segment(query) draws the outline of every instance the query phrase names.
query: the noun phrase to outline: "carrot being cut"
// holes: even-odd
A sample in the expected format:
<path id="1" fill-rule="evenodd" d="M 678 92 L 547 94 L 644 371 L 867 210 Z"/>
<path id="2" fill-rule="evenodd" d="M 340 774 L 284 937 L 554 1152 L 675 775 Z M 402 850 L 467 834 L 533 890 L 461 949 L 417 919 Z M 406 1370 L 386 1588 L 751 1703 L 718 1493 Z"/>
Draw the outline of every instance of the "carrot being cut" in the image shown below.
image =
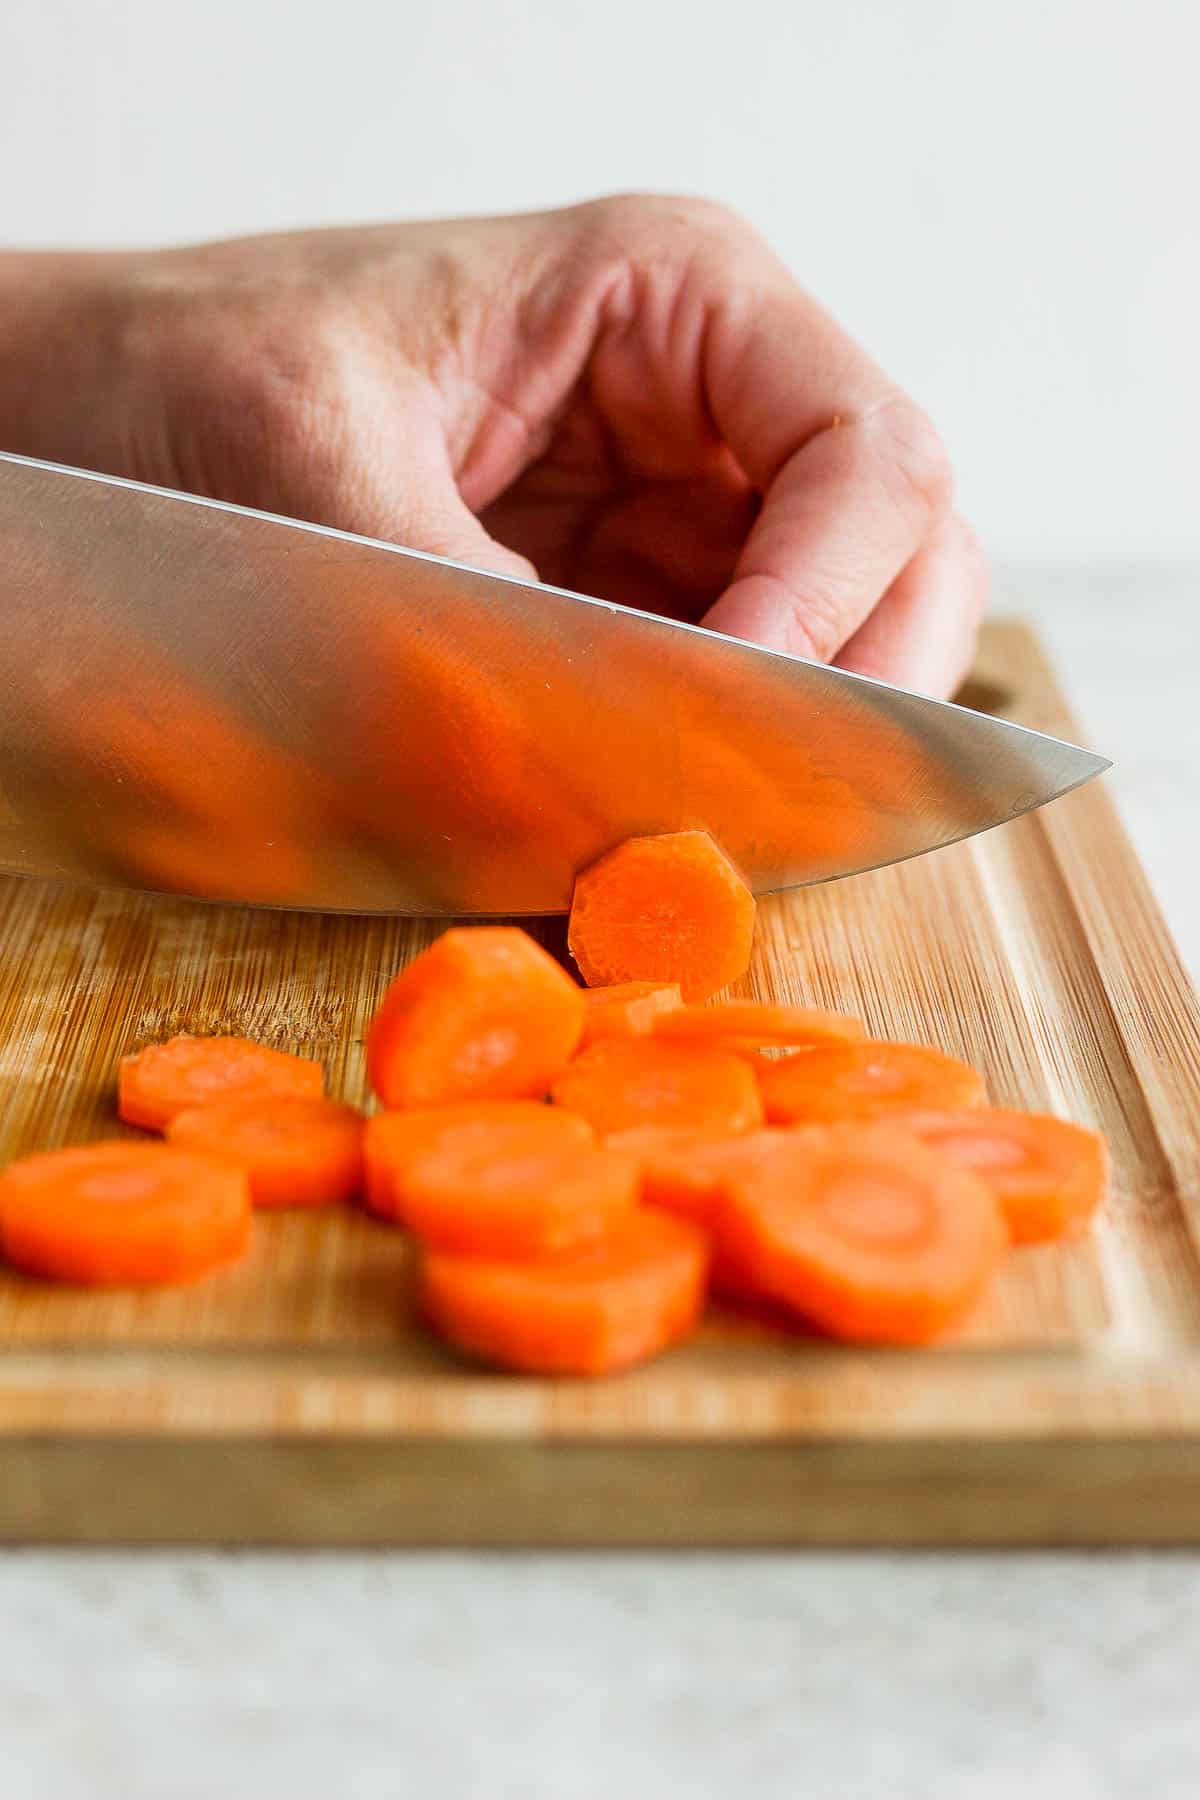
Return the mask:
<path id="1" fill-rule="evenodd" d="M 541 1098 L 578 1045 L 584 1026 L 585 1003 L 582 991 L 543 948 L 518 927 L 450 928 L 393 980 L 367 1035 L 367 1064 L 372 1085 L 388 1108 L 426 1107 L 463 1100 Z"/>
<path id="2" fill-rule="evenodd" d="M 537 1123 L 546 1149 L 583 1149 L 595 1143 L 595 1132 L 586 1121 L 560 1108 L 549 1108 L 536 1101 L 478 1101 L 454 1103 L 432 1108 L 415 1108 L 376 1114 L 366 1123 L 364 1196 L 369 1209 L 381 1216 L 406 1223 L 407 1183 L 410 1170 L 423 1157 L 460 1144 L 478 1147 L 494 1140 L 496 1132 Z"/>
<path id="3" fill-rule="evenodd" d="M 576 876 L 569 926 L 568 944 L 588 987 L 639 981 L 678 984 L 685 1002 L 705 1000 L 744 973 L 750 961 L 756 902 L 743 879 L 706 831 L 689 831 L 631 839 L 611 850 Z"/>
<path id="4" fill-rule="evenodd" d="M 762 1123 L 763 1112 L 754 1071 L 741 1056 L 725 1048 L 663 1041 L 654 1037 L 604 1039 L 583 1052 L 559 1077 L 551 1089 L 553 1101 L 588 1120 L 602 1136 L 641 1125 L 706 1128 L 735 1132 L 751 1130 Z"/>
<path id="5" fill-rule="evenodd" d="M 1054 1117 L 989 1108 L 953 1112 L 916 1114 L 897 1122 L 940 1154 L 972 1172 L 990 1189 L 1001 1207 L 1014 1243 L 1031 1243 L 1072 1236 L 1082 1231 L 1102 1203 L 1107 1182 L 1108 1155 L 1102 1135 Z"/>
<path id="6" fill-rule="evenodd" d="M 749 1165 L 732 1176 L 719 1220 L 717 1241 L 763 1296 L 783 1303 L 830 1335 L 866 1342 L 916 1343 L 936 1337 L 976 1301 L 1008 1247 L 1008 1233 L 995 1198 L 978 1178 L 893 1126 L 843 1123 L 793 1131 L 773 1154 Z"/>
<path id="7" fill-rule="evenodd" d="M 33 1155 L 13 1163 L 0 1177 L 0 1245 L 7 1260 L 24 1271 L 64 1282 L 93 1286 L 187 1283 L 241 1256 L 249 1245 L 251 1212 L 245 1172 L 227 1163 L 167 1146 L 118 1140 Z"/>
<path id="8" fill-rule="evenodd" d="M 636 1209 L 596 1242 L 558 1256 L 525 1262 L 482 1260 L 429 1252 L 422 1258 L 421 1293 L 425 1312 L 438 1331 L 464 1351 L 506 1367 L 532 1373 L 598 1375 L 642 1361 L 688 1334 L 698 1321 L 705 1288 L 707 1244 L 704 1234 L 686 1222 L 647 1210 Z"/>
<path id="9" fill-rule="evenodd" d="M 403 1192 L 404 1219 L 409 1229 L 431 1247 L 454 1254 L 513 1260 L 553 1254 L 602 1236 L 632 1210 L 639 1196 L 639 1164 L 632 1158 L 588 1144 L 564 1144 L 551 1109 L 541 1108 L 543 1118 L 517 1122 L 465 1125 L 443 1139 L 441 1146 L 416 1156 L 406 1173 Z"/>
<path id="10" fill-rule="evenodd" d="M 167 1127 L 168 1143 L 232 1162 L 246 1172 L 253 1206 L 264 1208 L 323 1206 L 350 1200 L 362 1184 L 364 1120 L 356 1108 L 327 1099 L 295 1095 L 268 1095 L 224 1101 L 178 1113 Z"/>
<path id="11" fill-rule="evenodd" d="M 716 1005 L 686 1005 L 663 1014 L 652 1023 L 656 1037 L 725 1044 L 739 1048 L 815 1046 L 861 1041 L 865 1036 L 865 1026 L 855 1017 L 825 1010 L 733 999 Z"/>
<path id="12" fill-rule="evenodd" d="M 645 1035 L 654 1030 L 660 1018 L 682 1006 L 679 985 L 648 982 L 630 982 L 585 990 L 586 1009 L 584 1031 L 578 1048 L 583 1049 L 603 1038 Z"/>
<path id="13" fill-rule="evenodd" d="M 323 1095 L 324 1077 L 321 1065 L 241 1038 L 179 1036 L 122 1058 L 118 1070 L 118 1114 L 125 1123 L 161 1132 L 179 1112 L 226 1099 L 289 1094 L 313 1098 Z"/>
<path id="14" fill-rule="evenodd" d="M 922 1110 L 961 1109 L 985 1103 L 985 1080 L 976 1069 L 925 1046 L 880 1041 L 819 1047 L 756 1066 L 768 1121 L 781 1124 L 829 1122 L 844 1119 L 870 1119 Z"/>

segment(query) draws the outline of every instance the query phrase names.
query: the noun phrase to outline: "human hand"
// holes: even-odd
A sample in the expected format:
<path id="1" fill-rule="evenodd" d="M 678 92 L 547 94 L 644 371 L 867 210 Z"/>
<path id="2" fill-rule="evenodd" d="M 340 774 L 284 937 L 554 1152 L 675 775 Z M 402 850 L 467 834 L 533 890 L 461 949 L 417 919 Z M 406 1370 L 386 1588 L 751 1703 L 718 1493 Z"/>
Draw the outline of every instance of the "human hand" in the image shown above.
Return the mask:
<path id="1" fill-rule="evenodd" d="M 283 234 L 170 251 L 11 259 L 7 291 L 21 298 L 0 338 L 0 443 L 6 448 L 285 513 L 685 619 L 932 693 L 950 693 L 967 668 L 986 589 L 985 566 L 971 531 L 953 511 L 948 459 L 929 421 L 799 286 L 746 223 L 709 202 L 629 196 L 535 215 Z"/>

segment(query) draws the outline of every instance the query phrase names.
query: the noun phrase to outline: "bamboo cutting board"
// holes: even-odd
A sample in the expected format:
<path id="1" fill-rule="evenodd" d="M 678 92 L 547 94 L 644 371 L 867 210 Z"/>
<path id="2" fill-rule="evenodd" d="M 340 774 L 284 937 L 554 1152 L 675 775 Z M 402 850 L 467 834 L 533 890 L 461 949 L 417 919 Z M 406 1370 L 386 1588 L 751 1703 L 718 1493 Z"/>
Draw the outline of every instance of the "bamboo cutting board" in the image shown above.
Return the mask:
<path id="1" fill-rule="evenodd" d="M 403 1236 L 361 1214 L 262 1218 L 248 1262 L 189 1290 L 79 1294 L 0 1273 L 0 1537 L 12 1540 L 615 1544 L 1200 1541 L 1200 1028 L 1195 999 L 1101 781 L 1002 829 L 912 863 L 763 903 L 755 965 L 743 992 L 858 1011 L 874 1033 L 934 1042 L 985 1067 L 996 1099 L 1097 1123 L 1113 1147 L 1115 1187 L 1106 1216 L 1084 1242 L 1014 1253 L 986 1304 L 954 1340 L 922 1352 L 865 1352 L 821 1343 L 727 1314 L 715 1315 L 695 1342 L 626 1377 L 598 1383 L 547 1382 L 481 1373 L 428 1340 L 412 1317 Z M 0 1157 L 113 1132 L 112 1070 L 121 1052 L 177 1031 L 242 1033 L 325 1060 L 332 1092 L 365 1101 L 362 1032 L 389 977 L 432 936 L 423 922 L 275 914 L 9 881 L 0 885 Z M 971 698 L 1065 737 L 1079 735 L 1031 635 L 1017 624 L 989 628 Z"/>

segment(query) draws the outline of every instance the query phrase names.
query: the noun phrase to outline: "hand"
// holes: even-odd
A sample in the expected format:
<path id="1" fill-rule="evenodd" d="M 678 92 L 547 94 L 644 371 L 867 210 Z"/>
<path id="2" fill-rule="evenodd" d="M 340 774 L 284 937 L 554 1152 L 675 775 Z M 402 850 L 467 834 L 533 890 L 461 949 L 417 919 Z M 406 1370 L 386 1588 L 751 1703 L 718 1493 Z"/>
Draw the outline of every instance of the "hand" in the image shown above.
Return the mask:
<path id="1" fill-rule="evenodd" d="M 933 693 L 950 693 L 967 668 L 987 586 L 983 560 L 970 530 L 952 510 L 948 459 L 929 421 L 808 296 L 743 220 L 708 202 L 628 196 L 538 215 L 287 234 L 163 252 L 10 259 L 13 330 L 5 330 L 0 274 L 0 441 L 6 448 L 294 515 L 670 615 Z"/>

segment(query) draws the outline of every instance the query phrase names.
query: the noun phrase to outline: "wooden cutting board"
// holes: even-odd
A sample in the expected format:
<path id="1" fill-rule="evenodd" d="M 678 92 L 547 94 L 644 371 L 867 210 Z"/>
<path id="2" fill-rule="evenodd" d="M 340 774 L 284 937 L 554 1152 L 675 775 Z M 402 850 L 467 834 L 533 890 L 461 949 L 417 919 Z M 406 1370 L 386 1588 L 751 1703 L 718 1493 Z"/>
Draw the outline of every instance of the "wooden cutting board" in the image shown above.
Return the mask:
<path id="1" fill-rule="evenodd" d="M 1116 1181 L 1107 1214 L 1085 1242 L 1014 1253 L 988 1301 L 955 1340 L 923 1352 L 868 1352 L 832 1346 L 723 1313 L 691 1344 L 632 1374 L 606 1382 L 547 1382 L 482 1373 L 432 1343 L 413 1319 L 403 1236 L 361 1214 L 263 1218 L 247 1263 L 188 1290 L 82 1294 L 0 1274 L 0 1537 L 11 1540 L 603 1544 L 1200 1541 L 1200 1032 L 1196 1001 L 1101 780 L 1026 819 L 916 862 L 763 903 L 756 960 L 743 992 L 854 1010 L 879 1034 L 934 1042 L 985 1067 L 996 1098 L 1097 1123 L 1112 1143 Z M 0 881 L 0 1158 L 114 1131 L 112 1071 L 121 1052 L 177 1031 L 242 1033 L 325 1060 L 331 1091 L 365 1102 L 362 1033 L 388 978 L 433 935 L 424 922 L 279 914 Z M 1079 736 L 1032 636 L 1018 624 L 988 629 L 970 699 L 1039 729 Z"/>

